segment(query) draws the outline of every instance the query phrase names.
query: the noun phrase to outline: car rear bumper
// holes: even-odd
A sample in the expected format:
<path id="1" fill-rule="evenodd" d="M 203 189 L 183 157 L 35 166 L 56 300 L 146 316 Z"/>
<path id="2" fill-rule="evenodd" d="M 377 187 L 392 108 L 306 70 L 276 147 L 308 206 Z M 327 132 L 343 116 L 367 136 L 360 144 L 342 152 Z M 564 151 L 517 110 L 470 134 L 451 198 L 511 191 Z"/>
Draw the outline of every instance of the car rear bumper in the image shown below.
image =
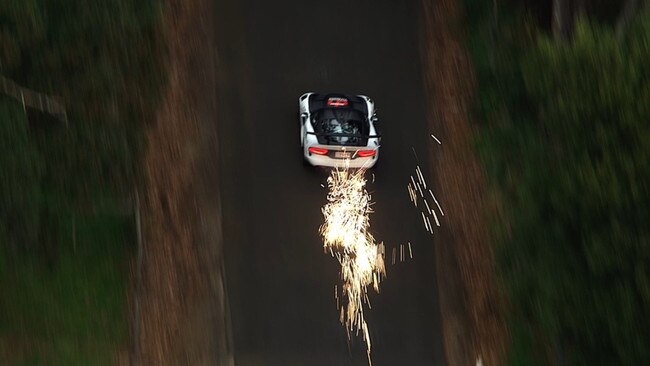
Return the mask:
<path id="1" fill-rule="evenodd" d="M 351 159 L 341 159 L 333 158 L 328 156 L 312 154 L 305 152 L 305 158 L 309 164 L 316 166 L 320 166 L 338 168 L 372 168 L 376 163 L 378 159 L 379 152 L 377 151 L 376 155 L 372 157 L 358 157 Z"/>

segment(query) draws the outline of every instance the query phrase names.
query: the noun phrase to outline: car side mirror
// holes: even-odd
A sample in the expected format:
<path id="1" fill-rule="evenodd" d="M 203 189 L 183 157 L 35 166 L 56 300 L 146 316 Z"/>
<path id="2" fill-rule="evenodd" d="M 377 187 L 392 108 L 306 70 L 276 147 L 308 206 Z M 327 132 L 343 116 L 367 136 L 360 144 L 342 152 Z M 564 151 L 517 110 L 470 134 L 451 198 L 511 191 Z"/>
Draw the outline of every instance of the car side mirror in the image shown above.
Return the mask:
<path id="1" fill-rule="evenodd" d="M 306 120 L 308 116 L 308 114 L 306 113 L 301 113 L 300 118 L 301 118 L 301 122 L 304 123 Z"/>

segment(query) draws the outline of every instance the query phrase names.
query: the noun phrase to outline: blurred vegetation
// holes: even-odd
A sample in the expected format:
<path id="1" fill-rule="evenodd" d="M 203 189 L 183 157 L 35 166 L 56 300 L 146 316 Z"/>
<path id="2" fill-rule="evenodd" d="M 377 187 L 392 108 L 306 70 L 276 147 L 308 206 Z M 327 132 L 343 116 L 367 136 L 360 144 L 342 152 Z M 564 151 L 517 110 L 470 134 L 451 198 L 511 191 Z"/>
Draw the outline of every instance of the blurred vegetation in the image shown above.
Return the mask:
<path id="1" fill-rule="evenodd" d="M 568 39 L 561 40 L 551 35 L 548 17 L 536 10 L 552 3 L 465 0 L 470 22 L 467 38 L 478 84 L 474 115 L 478 130 L 476 145 L 487 172 L 491 190 L 497 194 L 503 218 L 492 219 L 500 276 L 509 294 L 511 338 L 509 365 L 551 364 L 586 365 L 650 365 L 650 184 L 650 15 L 649 11 L 639 11 L 625 31 L 617 34 L 614 15 L 621 9 L 604 3 L 576 16 Z"/>
<path id="2" fill-rule="evenodd" d="M 112 342 L 125 336 L 124 268 L 130 249 L 133 221 L 129 199 L 140 178 L 140 159 L 144 149 L 144 128 L 152 122 L 163 83 L 162 70 L 165 53 L 161 36 L 162 0 L 106 0 L 102 1 L 64 0 L 2 0 L 0 4 L 0 74 L 33 91 L 62 98 L 67 110 L 67 124 L 33 109 L 23 109 L 21 102 L 0 95 L 0 283 L 0 351 L 7 336 L 42 342 L 61 342 L 48 345 L 62 357 L 59 361 L 49 358 L 37 364 L 102 364 L 71 359 L 73 353 L 85 347 L 80 344 L 104 337 Z M 87 355 L 86 361 L 102 359 L 99 355 Z"/>
<path id="3" fill-rule="evenodd" d="M 19 261 L 8 261 L 6 257 L 0 259 L 0 314 L 0 357 L 5 365 L 115 365 L 116 350 L 123 348 L 128 332 L 125 297 L 128 274 L 128 254 L 133 246 L 134 237 L 128 217 L 112 215 L 97 215 L 89 218 L 71 216 L 59 219 L 58 231 L 60 235 L 56 247 L 47 247 L 50 257 L 56 254 L 56 261 L 32 256 Z M 73 219 L 76 231 L 70 231 Z"/>
<path id="4" fill-rule="evenodd" d="M 158 31 L 160 16 L 160 0 L 110 0 L 90 3 L 79 0 L 7 0 L 0 2 L 0 73 L 22 85 L 42 93 L 61 96 L 68 110 L 69 129 L 37 115 L 30 119 L 34 127 L 32 131 L 47 161 L 43 173 L 43 185 L 64 205 L 86 204 L 97 195 L 129 191 L 137 175 L 137 157 L 143 148 L 143 124 L 153 119 L 153 107 L 157 102 L 161 75 L 162 44 Z"/>
<path id="5" fill-rule="evenodd" d="M 33 245 L 37 240 L 38 230 L 33 229 L 39 227 L 40 210 L 39 203 L 41 194 L 40 183 L 44 168 L 44 162 L 36 142 L 30 138 L 27 119 L 22 107 L 7 98 L 0 96 L 0 150 L 0 168 L 2 175 L 0 182 L 0 239 L 6 249 L 12 249 L 20 245 Z"/>

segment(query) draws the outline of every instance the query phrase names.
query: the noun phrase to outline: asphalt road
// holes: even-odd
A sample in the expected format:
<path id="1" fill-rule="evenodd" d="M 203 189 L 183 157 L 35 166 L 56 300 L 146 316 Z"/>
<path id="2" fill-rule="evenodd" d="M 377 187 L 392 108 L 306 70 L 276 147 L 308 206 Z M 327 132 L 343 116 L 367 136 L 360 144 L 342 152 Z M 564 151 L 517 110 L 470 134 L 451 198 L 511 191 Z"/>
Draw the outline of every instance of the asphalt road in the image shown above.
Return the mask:
<path id="1" fill-rule="evenodd" d="M 219 0 L 217 6 L 218 91 L 220 156 L 216 159 L 222 179 L 221 193 L 223 201 L 226 271 L 237 365 L 367 365 L 365 347 L 360 337 L 348 343 L 344 328 L 339 324 L 333 288 L 339 283 L 338 262 L 323 251 L 318 229 L 322 221 L 321 207 L 326 199 L 325 180 L 328 172 L 301 166 L 296 99 L 305 91 L 362 93 L 376 100 L 382 125 L 382 155 L 375 171 L 375 183 L 368 185 L 376 204 L 370 223 L 375 237 L 385 243 L 388 250 L 408 241 L 412 242 L 414 259 L 394 265 L 387 259 L 388 278 L 383 282 L 381 294 L 371 294 L 372 309 L 367 316 L 372 336 L 374 365 L 444 365 L 435 273 L 433 239 L 424 231 L 419 214 L 409 201 L 406 186 L 416 165 L 415 148 L 423 168 L 430 165 L 424 160 L 425 144 L 432 143 L 427 131 L 418 52 L 418 1 L 305 1 Z"/>

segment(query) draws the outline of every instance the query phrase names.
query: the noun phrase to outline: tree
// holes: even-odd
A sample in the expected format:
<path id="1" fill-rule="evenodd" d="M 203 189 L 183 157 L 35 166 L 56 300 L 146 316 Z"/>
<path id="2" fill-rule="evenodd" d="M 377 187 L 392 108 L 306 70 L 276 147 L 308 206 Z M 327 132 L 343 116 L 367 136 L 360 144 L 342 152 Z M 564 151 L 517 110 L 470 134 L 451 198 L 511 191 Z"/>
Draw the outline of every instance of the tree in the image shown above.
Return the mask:
<path id="1" fill-rule="evenodd" d="M 32 134 L 47 161 L 42 178 L 51 195 L 59 198 L 59 202 L 69 207 L 79 204 L 86 205 L 98 195 L 120 195 L 130 192 L 138 174 L 137 163 L 143 144 L 143 131 L 145 123 L 153 118 L 159 87 L 162 83 L 160 58 L 162 50 L 160 37 L 156 35 L 160 12 L 158 0 L 133 1 L 119 0 L 89 3 L 77 0 L 65 0 L 56 2 L 33 0 L 9 0 L 0 2 L 0 37 L 3 42 L 0 48 L 0 72 L 25 87 L 42 93 L 61 96 L 68 110 L 69 130 L 36 131 Z"/>
<path id="2" fill-rule="evenodd" d="M 650 56 L 650 27 L 642 24 L 621 44 L 611 30 L 583 22 L 578 24 L 572 42 L 559 44 L 545 38 L 521 63 L 526 97 L 533 109 L 534 118 L 518 120 L 507 133 L 520 141 L 510 145 L 509 186 L 508 211 L 512 212 L 511 234 L 500 251 L 505 279 L 512 291 L 514 302 L 524 318 L 541 329 L 549 340 L 559 339 L 565 350 L 568 364 L 610 364 L 633 365 L 650 363 L 650 320 L 645 316 L 650 304 L 650 200 L 647 184 L 650 179 L 650 107 L 649 74 L 645 66 Z"/>
<path id="3" fill-rule="evenodd" d="M 571 17 L 570 4 L 569 0 L 552 0 L 552 27 L 554 36 L 556 40 L 562 41 L 566 40 L 569 36 L 570 32 L 569 28 L 572 21 Z"/>
<path id="4" fill-rule="evenodd" d="M 11 173 L 0 188 L 3 202 L 0 226 L 5 234 L 2 240 L 17 244 L 33 242 L 40 229 L 46 229 L 44 216 L 65 217 L 72 211 L 93 211 L 104 202 L 123 198 L 130 194 L 138 178 L 140 154 L 144 146 L 144 128 L 154 117 L 157 105 L 159 88 L 165 80 L 161 77 L 162 41 L 159 30 L 160 0 L 115 0 L 96 2 L 76 0 L 45 1 L 40 0 L 0 0 L 0 74 L 7 78 L 0 81 L 0 93 L 6 92 L 3 81 L 10 79 L 24 88 L 16 111 L 12 102 L 1 96 L 0 102 L 10 107 L 0 115 L 6 124 L 0 127 L 0 141 L 7 141 L 2 147 L 8 149 L 0 159 L 0 168 Z M 43 95 L 61 96 L 67 112 L 68 128 L 52 123 L 37 123 L 46 117 L 27 107 L 29 124 L 21 103 L 26 90 L 37 91 L 38 110 Z M 20 238 L 24 234 L 30 238 Z"/>

